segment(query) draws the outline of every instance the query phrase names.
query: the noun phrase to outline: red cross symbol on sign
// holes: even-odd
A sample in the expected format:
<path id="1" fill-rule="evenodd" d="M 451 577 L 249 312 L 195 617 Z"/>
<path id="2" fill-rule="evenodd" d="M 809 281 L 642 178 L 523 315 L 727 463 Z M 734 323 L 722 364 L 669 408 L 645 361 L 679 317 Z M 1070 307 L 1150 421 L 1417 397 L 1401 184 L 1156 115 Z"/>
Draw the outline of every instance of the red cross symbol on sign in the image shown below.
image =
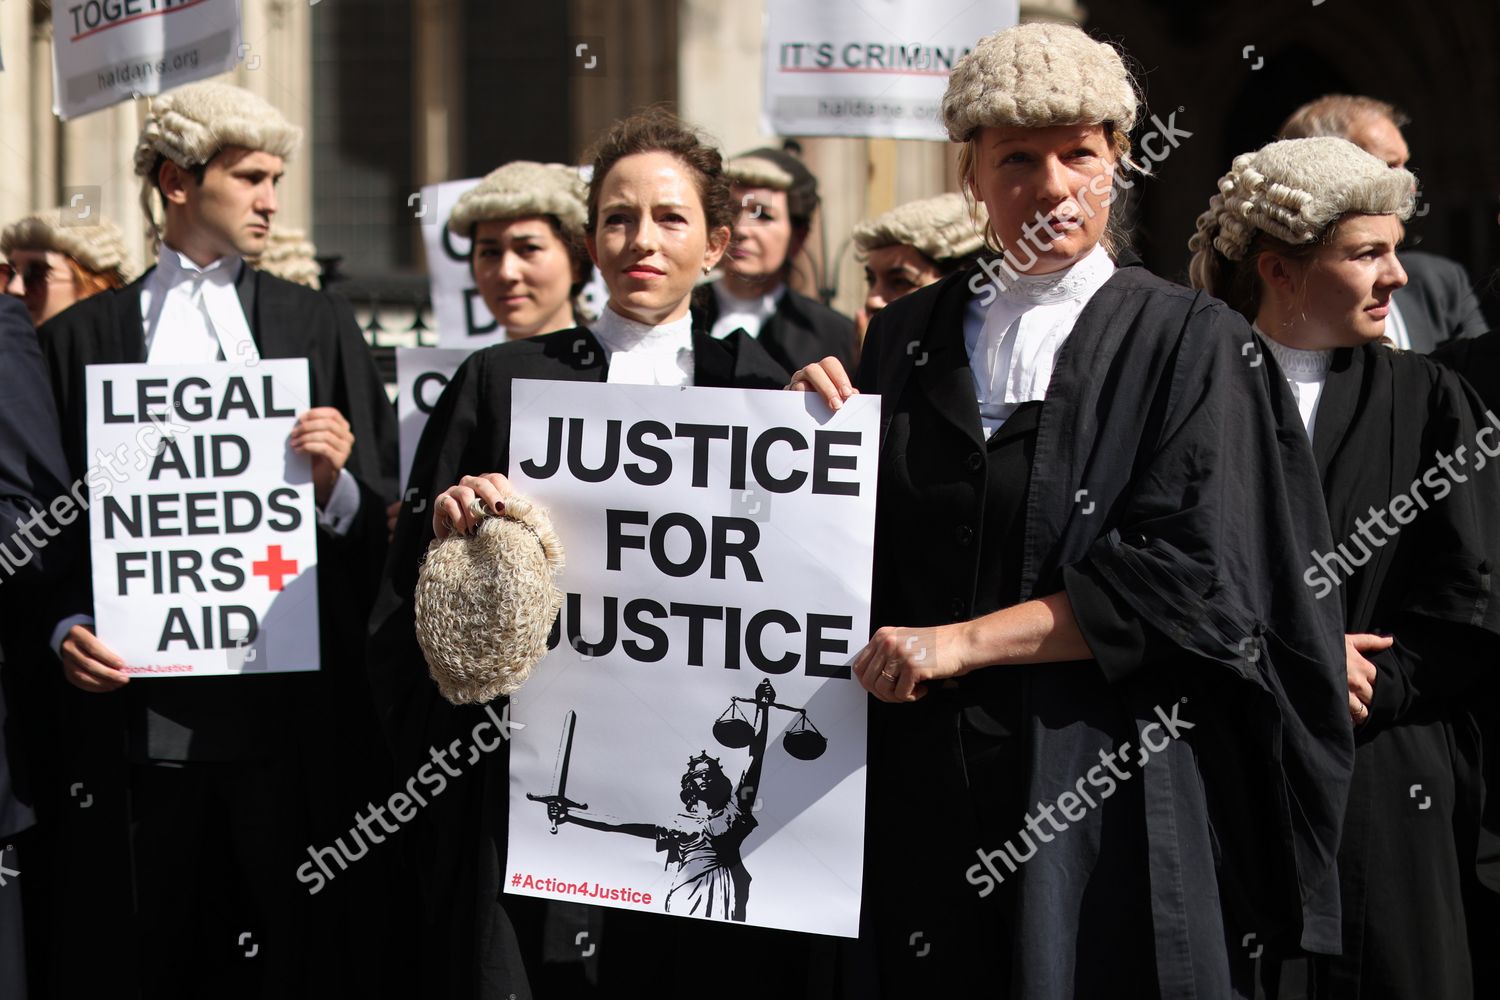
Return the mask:
<path id="1" fill-rule="evenodd" d="M 266 553 L 266 560 L 252 562 L 252 574 L 267 576 L 268 588 L 273 591 L 283 590 L 283 577 L 294 575 L 299 571 L 297 561 L 282 559 L 281 545 L 270 545 Z"/>

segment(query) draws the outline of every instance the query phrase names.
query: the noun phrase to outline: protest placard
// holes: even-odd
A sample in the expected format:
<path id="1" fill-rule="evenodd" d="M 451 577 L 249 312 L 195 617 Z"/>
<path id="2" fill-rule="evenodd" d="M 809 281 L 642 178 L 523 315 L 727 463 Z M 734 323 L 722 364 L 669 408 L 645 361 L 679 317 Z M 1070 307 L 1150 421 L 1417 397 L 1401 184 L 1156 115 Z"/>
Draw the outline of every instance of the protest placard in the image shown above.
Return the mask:
<path id="1" fill-rule="evenodd" d="M 774 135 L 811 135 L 946 140 L 939 113 L 950 70 L 979 38 L 1019 22 L 1018 0 L 978 3 L 967 0 L 932 0 L 919 4 L 890 0 L 823 0 L 816 4 L 800 0 L 766 0 L 762 132 Z"/>
<path id="2" fill-rule="evenodd" d="M 241 41 L 238 0 L 59 0 L 52 4 L 53 78 L 53 111 L 64 121 L 140 95 L 153 95 L 233 69 L 242 56 L 260 61 Z"/>
<path id="3" fill-rule="evenodd" d="M 507 886 L 514 893 L 845 936 L 857 934 L 861 887 L 866 747 L 866 696 L 848 666 L 867 639 L 880 399 L 859 395 L 833 415 L 814 394 L 517 380 L 513 394 L 510 475 L 517 490 L 544 504 L 568 553 L 558 585 L 566 594 L 549 653 L 512 701 L 512 735 Z"/>
<path id="4" fill-rule="evenodd" d="M 464 349 L 434 348 L 397 348 L 397 403 L 399 428 L 400 483 L 405 491 L 415 453 L 429 416 L 452 375 L 472 352 Z"/>
<path id="5" fill-rule="evenodd" d="M 423 186 L 415 212 L 421 224 L 434 318 L 437 327 L 439 347 L 471 350 L 506 340 L 505 332 L 486 307 L 476 287 L 468 262 L 470 239 L 453 234 L 446 225 L 458 198 L 480 182 L 477 177 Z"/>
<path id="6" fill-rule="evenodd" d="M 96 633 L 127 662 L 126 673 L 148 676 L 193 676 L 319 670 L 316 519 L 309 458 L 292 452 L 287 441 L 299 414 L 308 408 L 309 377 L 306 359 L 276 359 L 243 364 L 170 365 L 150 364 L 92 365 L 87 368 L 87 451 L 109 475 L 90 477 L 90 527 Z"/>

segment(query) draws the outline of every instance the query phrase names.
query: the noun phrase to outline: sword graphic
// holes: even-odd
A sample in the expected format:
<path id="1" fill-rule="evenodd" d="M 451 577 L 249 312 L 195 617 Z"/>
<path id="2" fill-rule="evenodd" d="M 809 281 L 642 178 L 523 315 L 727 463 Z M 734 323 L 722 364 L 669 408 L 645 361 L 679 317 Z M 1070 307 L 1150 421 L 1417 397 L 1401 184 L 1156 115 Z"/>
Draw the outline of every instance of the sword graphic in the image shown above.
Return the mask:
<path id="1" fill-rule="evenodd" d="M 558 819 L 568 808 L 586 810 L 589 806 L 566 798 L 566 785 L 568 776 L 573 738 L 576 725 L 576 712 L 569 710 L 565 716 L 555 767 L 552 794 L 540 796 L 526 792 L 527 799 L 547 804 L 552 834 L 558 834 Z"/>

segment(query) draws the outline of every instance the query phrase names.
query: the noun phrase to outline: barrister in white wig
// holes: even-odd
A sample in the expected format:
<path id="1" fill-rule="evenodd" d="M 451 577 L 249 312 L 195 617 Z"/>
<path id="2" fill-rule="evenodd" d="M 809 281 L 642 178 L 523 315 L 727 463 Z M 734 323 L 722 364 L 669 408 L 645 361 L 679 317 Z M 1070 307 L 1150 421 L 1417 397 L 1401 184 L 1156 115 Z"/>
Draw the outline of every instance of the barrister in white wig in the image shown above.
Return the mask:
<path id="1" fill-rule="evenodd" d="M 123 287 L 137 273 L 123 235 L 115 223 L 99 215 L 90 223 L 78 218 L 80 209 L 57 208 L 29 214 L 6 226 L 0 234 L 0 275 L 5 293 L 22 298 L 34 326 L 38 327 L 75 303 L 101 291 Z"/>
<path id="2" fill-rule="evenodd" d="M 133 157 L 144 209 L 161 242 L 157 265 L 129 286 L 95 295 L 56 316 L 39 330 L 71 478 L 87 470 L 85 369 L 94 363 L 201 364 L 301 357 L 309 363 L 311 407 L 300 415 L 287 446 L 309 459 L 317 519 L 320 671 L 132 681 L 120 656 L 93 632 L 90 559 L 80 559 L 49 628 L 68 686 L 65 722 L 78 731 L 80 769 L 71 780 L 94 795 L 92 808 L 68 811 L 61 849 L 78 861 L 62 911 L 67 927 L 110 927 L 112 932 L 90 935 L 90 962 L 69 961 L 56 972 L 62 995 L 197 997 L 249 992 L 284 997 L 325 990 L 329 981 L 376 992 L 389 980 L 367 958 L 392 931 L 382 883 L 390 856 L 369 858 L 316 898 L 294 876 L 310 844 L 329 843 L 367 802 L 388 794 L 389 770 L 366 691 L 360 642 L 386 538 L 384 508 L 395 495 L 396 421 L 369 350 L 347 302 L 247 266 L 245 259 L 264 253 L 279 202 L 276 183 L 302 132 L 263 99 L 235 86 L 203 81 L 152 99 Z M 239 934 L 249 933 L 263 960 L 247 965 Z M 88 552 L 88 518 L 72 524 Z M 141 927 L 140 939 L 119 930 Z"/>
<path id="3" fill-rule="evenodd" d="M 1463 264 L 1432 252 L 1402 249 L 1397 255 L 1409 281 L 1392 296 L 1385 337 L 1394 347 L 1426 354 L 1442 346 L 1462 352 L 1470 347 L 1462 342 L 1482 335 L 1489 327 Z M 1347 139 L 1393 168 L 1407 168 L 1411 151 L 1401 130 L 1410 119 L 1390 103 L 1362 95 L 1329 94 L 1302 105 L 1283 124 L 1277 138 L 1337 137 Z"/>
<path id="4" fill-rule="evenodd" d="M 983 204 L 967 201 L 961 194 L 949 193 L 909 202 L 855 226 L 851 239 L 863 264 L 867 293 L 861 310 L 856 316 L 856 331 L 861 344 L 870 319 L 892 301 L 974 264 L 984 244 L 983 226 L 988 222 Z"/>
<path id="5" fill-rule="evenodd" d="M 1303 582 L 1345 614 L 1348 707 L 1356 736 L 1356 764 L 1338 857 L 1344 927 L 1342 954 L 1315 960 L 1311 996 L 1319 1000 L 1376 995 L 1399 1000 L 1478 997 L 1472 977 L 1466 902 L 1483 892 L 1476 863 L 1483 758 L 1498 749 L 1480 744 L 1481 694 L 1500 669 L 1500 521 L 1500 440 L 1477 395 L 1459 376 L 1422 355 L 1385 347 L 1396 292 L 1407 280 L 1396 253 L 1413 206 L 1413 177 L 1341 138 L 1282 140 L 1235 159 L 1197 225 L 1191 278 L 1248 318 L 1295 396 L 1317 461 L 1336 548 L 1314 553 Z"/>
<path id="6" fill-rule="evenodd" d="M 470 240 L 469 267 L 485 306 L 513 340 L 580 326 L 574 304 L 589 276 L 591 266 L 585 244 L 585 186 L 574 167 L 517 160 L 493 171 L 457 200 L 446 225 L 453 234 Z"/>
<path id="7" fill-rule="evenodd" d="M 693 301 L 697 321 L 718 338 L 740 330 L 759 341 L 776 361 L 791 371 L 830 355 L 850 364 L 856 348 L 852 320 L 790 286 L 793 272 L 808 240 L 819 204 L 818 181 L 800 157 L 786 150 L 766 147 L 752 150 L 731 159 L 724 165 L 737 208 L 730 247 L 719 264 L 720 278 L 697 289 Z"/>
<path id="8" fill-rule="evenodd" d="M 1047 1000 L 1097 996 L 1250 997 L 1254 984 L 1246 933 L 1331 953 L 1341 947 L 1332 860 L 1352 758 L 1340 614 L 1301 583 L 1303 559 L 1328 538 L 1312 456 L 1285 383 L 1240 354 L 1254 336 L 1245 320 L 1221 303 L 1145 272 L 1109 231 L 1112 201 L 1140 103 L 1119 51 L 1068 25 L 1026 24 L 986 37 L 953 69 L 942 109 L 950 140 L 961 144 L 961 188 L 987 208 L 990 258 L 890 304 L 873 319 L 855 378 L 832 363 L 800 370 L 790 387 L 818 391 L 835 407 L 856 391 L 881 394 L 883 425 L 870 639 L 853 668 L 878 701 L 872 707 L 866 938 L 883 995 L 985 995 Z"/>
<path id="9" fill-rule="evenodd" d="M 666 113 L 646 112 L 616 122 L 594 145 L 587 203 L 587 246 L 609 292 L 608 305 L 591 325 L 494 345 L 470 355 L 446 387 L 427 423 L 415 459 L 372 622 L 370 649 L 372 681 L 389 726 L 399 774 L 412 774 L 429 760 L 430 748 L 446 746 L 486 719 L 485 705 L 500 711 L 519 677 L 473 682 L 475 674 L 439 670 L 436 682 L 418 644 L 416 599 L 419 565 L 433 540 L 476 530 L 484 519 L 474 508 L 502 514 L 508 509 L 512 383 L 519 378 L 672 386 L 688 385 L 775 389 L 790 376 L 759 341 L 738 329 L 721 338 L 694 324 L 689 302 L 695 285 L 725 253 L 736 211 L 719 153 L 693 130 Z M 744 986 L 766 996 L 796 996 L 807 985 L 807 938 L 785 932 L 677 920 L 664 926 L 659 916 L 573 906 L 503 893 L 508 812 L 508 742 L 450 780 L 448 789 L 420 813 L 410 832 L 424 904 L 418 962 L 426 995 L 479 997 L 485 1000 L 579 995 L 583 972 L 574 936 L 588 932 L 604 957 L 597 978 L 602 995 L 700 996 L 708 979 L 723 973 L 723 954 L 745 948 L 778 957 L 743 971 Z M 572 956 L 569 961 L 543 961 L 546 954 Z"/>

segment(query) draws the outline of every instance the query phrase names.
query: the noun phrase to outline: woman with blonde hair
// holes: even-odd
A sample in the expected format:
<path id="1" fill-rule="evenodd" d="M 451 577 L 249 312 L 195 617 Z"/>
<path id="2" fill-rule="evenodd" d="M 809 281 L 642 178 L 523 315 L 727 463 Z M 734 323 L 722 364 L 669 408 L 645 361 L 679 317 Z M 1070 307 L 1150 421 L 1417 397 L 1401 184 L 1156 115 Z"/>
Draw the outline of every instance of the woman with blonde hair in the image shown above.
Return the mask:
<path id="1" fill-rule="evenodd" d="M 1384 346 L 1393 295 L 1407 280 L 1396 253 L 1413 206 L 1413 177 L 1339 137 L 1278 141 L 1234 159 L 1191 240 L 1193 283 L 1223 299 L 1250 321 L 1294 395 L 1316 458 L 1335 547 L 1312 552 L 1303 583 L 1344 613 L 1349 714 L 1355 730 L 1355 768 L 1338 856 L 1343 922 L 1342 955 L 1315 958 L 1312 980 L 1314 998 L 1473 998 L 1465 901 L 1482 892 L 1475 867 L 1482 792 L 1479 690 L 1500 662 L 1500 594 L 1491 568 L 1500 563 L 1500 484 L 1495 419 L 1463 379 L 1422 355 Z"/>
<path id="2" fill-rule="evenodd" d="M 77 210 L 56 208 L 27 215 L 0 231 L 0 255 L 6 259 L 0 266 L 4 292 L 23 299 L 34 326 L 38 326 L 77 302 L 108 289 L 118 289 L 129 283 L 134 273 L 123 235 L 114 223 L 102 217 L 88 226 L 76 220 Z"/>
<path id="3" fill-rule="evenodd" d="M 1250 326 L 1220 302 L 1150 275 L 1106 235 L 1139 99 L 1119 52 L 1071 26 L 1028 23 L 986 37 L 953 69 L 942 109 L 950 140 L 962 143 L 962 188 L 987 208 L 991 258 L 891 303 L 872 321 L 856 378 L 831 361 L 799 370 L 789 388 L 816 391 L 835 409 L 858 390 L 883 397 L 871 623 L 878 628 L 852 667 L 877 700 L 872 713 L 866 935 L 886 995 L 1250 997 L 1254 986 L 1251 942 L 1273 940 L 1330 952 L 1340 947 L 1332 860 L 1352 753 L 1344 694 L 1341 624 L 1336 607 L 1316 600 L 1298 576 L 1306 553 L 1329 543 L 1315 469 L 1285 385 L 1244 359 Z"/>

